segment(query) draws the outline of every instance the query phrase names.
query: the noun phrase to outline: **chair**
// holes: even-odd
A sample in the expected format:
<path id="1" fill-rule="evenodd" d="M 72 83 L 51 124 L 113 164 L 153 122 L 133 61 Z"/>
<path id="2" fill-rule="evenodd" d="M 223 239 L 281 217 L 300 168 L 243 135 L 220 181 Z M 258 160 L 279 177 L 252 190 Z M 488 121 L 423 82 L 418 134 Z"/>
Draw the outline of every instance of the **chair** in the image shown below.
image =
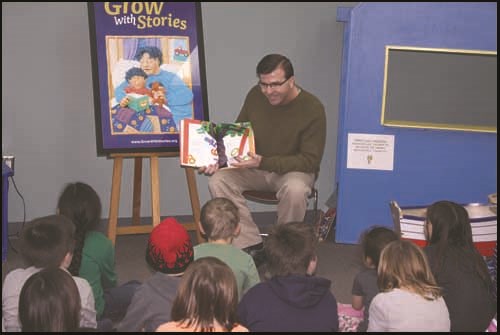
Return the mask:
<path id="1" fill-rule="evenodd" d="M 276 192 L 270 191 L 247 190 L 242 193 L 243 197 L 250 201 L 263 204 L 272 205 L 278 205 L 279 201 L 276 196 Z M 313 223 L 316 223 L 318 212 L 318 193 L 317 189 L 313 186 L 310 193 L 307 198 L 309 199 L 313 199 L 314 220 Z"/>

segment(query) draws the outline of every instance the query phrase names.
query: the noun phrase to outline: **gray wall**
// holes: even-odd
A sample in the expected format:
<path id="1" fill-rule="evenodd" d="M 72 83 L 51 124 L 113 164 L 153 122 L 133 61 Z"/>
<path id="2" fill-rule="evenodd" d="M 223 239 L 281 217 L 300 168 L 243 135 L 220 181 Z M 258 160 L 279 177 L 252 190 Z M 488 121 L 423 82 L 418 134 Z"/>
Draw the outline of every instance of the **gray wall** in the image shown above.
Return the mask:
<path id="1" fill-rule="evenodd" d="M 96 149 L 89 34 L 86 3 L 2 3 L 2 152 L 16 155 L 14 181 L 26 202 L 26 220 L 54 213 L 58 194 L 65 183 L 80 180 L 93 186 L 101 197 L 103 204 L 103 218 L 108 216 L 112 177 L 113 161 L 96 155 Z M 337 144 L 337 124 L 343 28 L 344 24 L 336 21 L 337 6 L 353 6 L 357 3 L 308 3 L 202 3 L 202 10 L 209 109 L 210 117 L 215 122 L 235 120 L 248 89 L 256 82 L 255 66 L 263 55 L 276 52 L 288 55 L 295 67 L 297 84 L 317 95 L 326 106 L 328 127 L 327 143 L 317 184 L 322 206 L 333 190 Z M 191 211 L 184 170 L 180 168 L 178 158 L 160 158 L 160 185 L 161 215 L 190 215 Z M 119 217 L 130 217 L 132 212 L 133 159 L 126 159 L 124 164 Z M 23 222 L 23 204 L 11 182 L 9 192 L 9 222 Z M 141 216 L 151 216 L 150 194 L 149 161 L 144 161 Z M 206 176 L 196 175 L 201 205 L 209 199 Z M 253 211 L 269 210 L 265 206 L 251 204 Z"/>

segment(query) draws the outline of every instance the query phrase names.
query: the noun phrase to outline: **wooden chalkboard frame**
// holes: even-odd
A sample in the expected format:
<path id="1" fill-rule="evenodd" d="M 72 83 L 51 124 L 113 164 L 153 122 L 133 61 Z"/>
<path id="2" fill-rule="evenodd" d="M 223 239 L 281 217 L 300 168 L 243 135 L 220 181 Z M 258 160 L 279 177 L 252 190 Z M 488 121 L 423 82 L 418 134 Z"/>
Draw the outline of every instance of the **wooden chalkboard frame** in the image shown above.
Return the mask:
<path id="1" fill-rule="evenodd" d="M 386 45 L 385 54 L 384 80 L 381 119 L 381 124 L 385 126 L 412 128 L 438 129 L 497 133 L 497 105 L 496 100 L 497 90 L 496 51 L 434 48 L 425 48 L 405 46 Z M 431 70 L 433 66 L 439 69 L 439 64 L 447 64 L 443 72 L 448 74 L 446 76 Z M 429 64 L 429 68 L 421 68 L 422 64 L 427 61 L 436 63 Z M 424 76 L 429 76 L 430 82 L 416 82 L 420 80 L 425 80 Z M 470 105 L 479 106 L 474 109 L 474 114 L 470 113 Z M 455 80 L 463 75 L 465 80 Z M 446 61 L 442 56 L 449 56 Z M 471 71 L 472 65 L 477 65 Z M 472 101 L 481 102 L 476 104 Z"/>

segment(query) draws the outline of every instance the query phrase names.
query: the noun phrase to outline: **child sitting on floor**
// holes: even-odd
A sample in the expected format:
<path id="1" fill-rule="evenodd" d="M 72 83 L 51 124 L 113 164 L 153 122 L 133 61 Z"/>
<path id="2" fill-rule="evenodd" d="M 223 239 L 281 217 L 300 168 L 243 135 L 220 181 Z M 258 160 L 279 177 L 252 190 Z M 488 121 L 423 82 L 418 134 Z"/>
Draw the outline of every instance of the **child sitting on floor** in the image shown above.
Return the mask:
<path id="1" fill-rule="evenodd" d="M 408 240 L 397 240 L 391 242 L 382 250 L 378 267 L 378 285 L 380 292 L 373 299 L 369 308 L 369 315 L 368 332 L 420 332 L 424 331 L 435 332 L 450 332 L 450 320 L 448 311 L 440 289 L 437 285 L 422 249 Z"/>
<path id="2" fill-rule="evenodd" d="M 57 209 L 59 213 L 69 218 L 75 224 L 75 244 L 72 261 L 68 269 L 72 275 L 79 276 L 87 280 L 92 289 L 95 301 L 95 308 L 99 323 L 110 323 L 119 321 L 123 318 L 134 293 L 141 282 L 134 280 L 118 285 L 118 278 L 115 268 L 115 252 L 113 244 L 103 233 L 98 230 L 101 220 L 102 207 L 99 195 L 90 185 L 82 182 L 67 183 L 58 198 Z"/>
<path id="3" fill-rule="evenodd" d="M 161 332 L 247 332 L 249 330 L 237 323 L 237 316 L 238 294 L 236 281 L 232 270 L 222 261 L 214 257 L 202 257 L 193 262 L 185 272 L 172 307 L 171 317 L 172 321 L 161 325 L 156 331 Z"/>
<path id="4" fill-rule="evenodd" d="M 170 315 L 171 308 L 184 272 L 193 260 L 193 248 L 189 234 L 183 226 L 174 217 L 168 217 L 155 226 L 150 234 L 146 250 L 146 260 L 148 264 L 155 273 L 140 286 L 136 291 L 125 315 L 118 328 L 118 332 L 137 332 L 141 331 L 152 332 L 161 324 L 171 320 Z"/>
<path id="5" fill-rule="evenodd" d="M 357 310 L 364 310 L 364 316 L 357 329 L 358 332 L 365 332 L 368 326 L 369 314 L 369 307 L 372 300 L 379 292 L 377 284 L 377 269 L 379 262 L 381 251 L 388 243 L 398 239 L 398 235 L 391 229 L 384 227 L 372 227 L 362 235 L 361 245 L 363 252 L 363 262 L 365 266 L 354 278 L 352 289 L 352 307 Z"/>
<path id="6" fill-rule="evenodd" d="M 240 231 L 238 209 L 231 200 L 224 198 L 215 198 L 208 201 L 201 209 L 200 222 L 200 230 L 206 237 L 209 242 L 200 244 L 194 247 L 194 256 L 195 260 L 202 257 L 209 256 L 213 256 L 218 258 L 227 264 L 233 271 L 237 280 L 239 297 L 240 299 L 251 287 L 260 282 L 260 277 L 254 262 L 251 256 L 240 249 L 230 244 L 234 238 Z"/>
<path id="7" fill-rule="evenodd" d="M 486 263 L 474 245 L 472 235 L 472 228 L 467 210 L 459 204 L 449 201 L 437 201 L 427 208 L 425 226 L 425 232 L 428 244 L 424 249 L 437 283 L 443 288 L 444 296 L 450 315 L 452 332 L 473 332 L 484 331 L 496 313 L 496 303 L 494 296 L 492 281 Z"/>
<path id="8" fill-rule="evenodd" d="M 338 332 L 338 322 L 337 303 L 336 299 L 330 290 L 331 281 L 314 275 L 316 270 L 317 262 L 316 248 L 317 240 L 313 225 L 302 222 L 292 222 L 273 226 L 273 227 L 264 243 L 264 251 L 266 255 L 268 268 L 271 278 L 252 287 L 243 297 L 238 306 L 238 313 L 241 323 L 251 331 L 282 332 Z"/>
<path id="9" fill-rule="evenodd" d="M 75 282 L 71 275 L 66 271 L 60 268 L 55 267 L 47 268 L 35 273 L 28 278 L 24 284 L 21 291 L 19 301 L 19 319 L 23 332 L 75 332 L 82 330 L 79 326 L 81 303 L 79 292 Z"/>
<path id="10" fill-rule="evenodd" d="M 75 226 L 67 217 L 60 215 L 53 215 L 35 219 L 22 230 L 20 241 L 20 251 L 28 267 L 13 270 L 6 275 L 2 289 L 2 314 L 6 332 L 17 332 L 22 330 L 18 318 L 20 293 L 24 284 L 32 274 L 36 273 L 45 268 L 60 267 L 66 271 L 73 257 L 75 233 Z M 94 298 L 91 287 L 85 279 L 73 276 L 79 291 L 81 303 L 80 326 L 86 328 L 96 328 L 97 324 Z"/>

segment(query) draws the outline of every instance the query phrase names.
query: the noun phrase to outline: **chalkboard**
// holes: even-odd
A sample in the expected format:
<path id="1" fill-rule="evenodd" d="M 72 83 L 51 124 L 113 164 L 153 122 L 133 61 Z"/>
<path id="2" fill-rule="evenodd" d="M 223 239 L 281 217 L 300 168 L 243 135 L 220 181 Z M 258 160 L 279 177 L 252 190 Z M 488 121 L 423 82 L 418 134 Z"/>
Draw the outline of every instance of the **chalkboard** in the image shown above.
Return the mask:
<path id="1" fill-rule="evenodd" d="M 497 51 L 419 48 L 398 46 L 386 46 L 384 84 L 381 123 L 385 126 L 458 130 L 466 131 L 497 132 Z"/>

